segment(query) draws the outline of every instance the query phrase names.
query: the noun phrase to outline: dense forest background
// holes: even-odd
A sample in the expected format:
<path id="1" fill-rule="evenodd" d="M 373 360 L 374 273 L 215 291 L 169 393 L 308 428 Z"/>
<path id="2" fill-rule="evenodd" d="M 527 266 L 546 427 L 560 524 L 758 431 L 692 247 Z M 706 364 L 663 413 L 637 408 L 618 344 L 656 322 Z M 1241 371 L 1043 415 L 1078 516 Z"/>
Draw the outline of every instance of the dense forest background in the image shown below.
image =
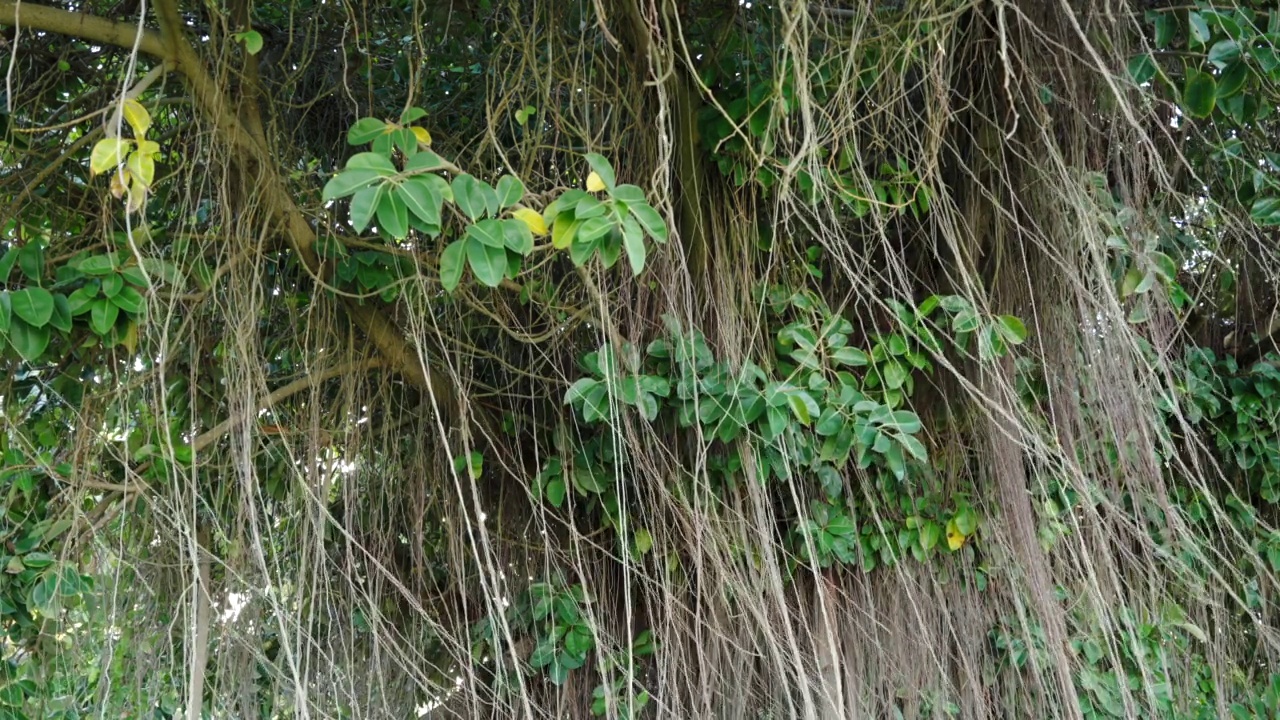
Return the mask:
<path id="1" fill-rule="evenodd" d="M 398 0 L 0 1 L 0 622 L 0 718 L 190 718 L 1280 718 L 1280 276 L 1280 12 L 1273 2 L 1117 0 Z"/>

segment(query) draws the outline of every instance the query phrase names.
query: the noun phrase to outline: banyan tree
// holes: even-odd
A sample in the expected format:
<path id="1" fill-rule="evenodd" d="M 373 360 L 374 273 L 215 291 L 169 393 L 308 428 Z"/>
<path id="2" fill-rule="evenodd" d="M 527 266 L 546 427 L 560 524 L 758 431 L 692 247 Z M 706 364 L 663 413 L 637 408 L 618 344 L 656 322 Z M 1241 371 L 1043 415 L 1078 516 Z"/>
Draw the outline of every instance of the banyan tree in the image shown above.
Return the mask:
<path id="1" fill-rule="evenodd" d="M 1134 0 L 0 0 L 0 508 L 0 718 L 1275 718 L 1280 706 L 1280 347 L 1280 12 L 1272 2 Z"/>

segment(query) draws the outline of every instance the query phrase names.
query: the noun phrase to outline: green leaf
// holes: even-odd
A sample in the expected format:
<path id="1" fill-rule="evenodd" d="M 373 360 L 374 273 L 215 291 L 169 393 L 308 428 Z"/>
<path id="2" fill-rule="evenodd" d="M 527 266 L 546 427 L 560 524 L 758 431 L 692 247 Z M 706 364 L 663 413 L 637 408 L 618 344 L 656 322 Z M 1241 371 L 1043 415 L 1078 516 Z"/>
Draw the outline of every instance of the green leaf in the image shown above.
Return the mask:
<path id="1" fill-rule="evenodd" d="M 668 229 L 665 222 L 657 210 L 645 203 L 629 204 L 627 209 L 635 218 L 654 241 L 661 244 L 667 242 L 669 238 Z"/>
<path id="2" fill-rule="evenodd" d="M 1217 68 L 1222 69 L 1232 62 L 1240 58 L 1241 54 L 1241 50 L 1240 45 L 1236 41 L 1227 39 L 1218 42 L 1213 45 L 1208 54 L 1208 58 Z"/>
<path id="3" fill-rule="evenodd" d="M 78 264 L 79 271 L 87 275 L 94 276 L 104 276 L 115 272 L 117 267 L 115 255 L 111 254 L 94 255 L 82 259 Z"/>
<path id="4" fill-rule="evenodd" d="M 1250 215 L 1253 220 L 1260 225 L 1267 226 L 1275 226 L 1280 225 L 1280 198 L 1272 197 L 1267 198 L 1260 198 L 1254 201 L 1251 207 Z"/>
<path id="5" fill-rule="evenodd" d="M 455 204 L 472 222 L 478 219 L 487 211 L 487 204 L 484 189 L 487 185 L 470 175 L 465 173 L 456 177 L 452 183 Z"/>
<path id="6" fill-rule="evenodd" d="M 354 194 L 351 200 L 350 215 L 350 221 L 353 228 L 358 232 L 363 232 L 370 224 L 377 209 L 384 185 L 380 184 L 375 186 L 363 187 Z"/>
<path id="7" fill-rule="evenodd" d="M 566 486 L 563 477 L 556 477 L 547 483 L 545 490 L 547 500 L 555 507 L 558 508 L 562 506 L 566 493 Z"/>
<path id="8" fill-rule="evenodd" d="M 10 343 L 23 359 L 33 362 L 43 355 L 50 341 L 50 330 L 48 326 L 34 327 L 17 317 L 12 319 L 8 334 L 8 338 Z"/>
<path id="9" fill-rule="evenodd" d="M 505 248 L 505 233 L 502 221 L 491 219 L 487 219 L 468 226 L 466 231 L 467 235 L 482 244 L 492 248 Z"/>
<path id="10" fill-rule="evenodd" d="M 122 310 L 130 315 L 137 315 L 142 312 L 145 302 L 143 296 L 133 286 L 125 286 L 111 299 L 113 303 Z"/>
<path id="11" fill-rule="evenodd" d="M 907 451 L 910 454 L 917 460 L 923 463 L 928 463 L 928 455 L 926 447 L 919 439 L 912 435 L 899 435 L 897 439 Z"/>
<path id="12" fill-rule="evenodd" d="M 441 222 L 441 209 L 444 201 L 433 184 L 422 176 L 406 179 L 396 190 L 396 194 L 411 213 L 429 226 L 439 226 Z"/>
<path id="13" fill-rule="evenodd" d="M 1157 66 L 1154 60 L 1150 54 L 1144 53 L 1145 54 L 1136 55 L 1129 61 L 1128 68 L 1128 73 L 1135 84 L 1141 85 L 1151 80 L 1155 75 L 1157 71 Z"/>
<path id="14" fill-rule="evenodd" d="M 604 215 L 608 209 L 605 204 L 593 196 L 585 195 L 578 200 L 574 207 L 574 216 L 578 219 L 585 220 L 599 217 Z"/>
<path id="15" fill-rule="evenodd" d="M 623 242 L 633 274 L 637 276 L 643 272 L 646 259 L 646 248 L 644 242 L 644 235 L 639 223 L 632 215 L 628 215 L 623 222 Z"/>
<path id="16" fill-rule="evenodd" d="M 89 311 L 90 305 L 94 299 L 98 297 L 98 289 L 90 285 L 78 289 L 71 294 L 68 299 L 68 307 L 71 314 L 74 317 Z"/>
<path id="17" fill-rule="evenodd" d="M 465 266 L 465 240 L 458 240 L 449 244 L 441 254 L 439 259 L 441 282 L 446 291 L 452 293 L 460 282 Z"/>
<path id="18" fill-rule="evenodd" d="M 833 361 L 842 365 L 854 367 L 859 367 L 866 366 L 869 362 L 869 356 L 863 350 L 850 346 L 837 349 L 831 356 Z"/>
<path id="19" fill-rule="evenodd" d="M 362 188 L 376 181 L 383 179 L 383 175 L 379 171 L 371 169 L 355 169 L 351 170 L 345 170 L 334 177 L 327 182 L 322 192 L 322 201 L 326 202 L 351 195 Z"/>
<path id="20" fill-rule="evenodd" d="M 1190 116 L 1201 119 L 1206 118 L 1212 113 L 1216 100 L 1217 86 L 1213 76 L 1203 72 L 1192 70 L 1188 74 L 1182 97 L 1182 105 Z"/>
<path id="21" fill-rule="evenodd" d="M 1207 43 L 1212 36 L 1207 22 L 1199 12 L 1191 11 L 1188 16 L 1191 40 L 1196 44 L 1203 45 Z"/>
<path id="22" fill-rule="evenodd" d="M 438 154 L 428 150 L 421 150 L 406 162 L 405 168 L 407 173 L 423 173 L 444 168 L 446 164 Z M 438 179 L 443 181 L 443 177 Z"/>
<path id="23" fill-rule="evenodd" d="M 250 55 L 255 55 L 262 50 L 264 43 L 262 35 L 254 29 L 237 34 L 238 39 L 244 43 L 246 52 Z"/>
<path id="24" fill-rule="evenodd" d="M 7 334 L 11 326 L 12 311 L 10 295 L 8 291 L 0 291 L 0 335 Z M 0 350 L 3 350 L 3 343 L 0 339 Z"/>
<path id="25" fill-rule="evenodd" d="M 598 153 L 587 153 L 584 157 L 592 169 L 598 174 L 608 190 L 611 194 L 616 185 L 616 177 L 613 169 L 608 160 Z"/>
<path id="26" fill-rule="evenodd" d="M 406 126 L 411 124 L 427 115 L 426 109 L 418 107 L 410 107 L 402 112 L 399 119 L 399 124 Z"/>
<path id="27" fill-rule="evenodd" d="M 937 545 L 943 534 L 943 529 L 937 522 L 927 521 L 922 524 L 919 533 L 920 546 L 926 553 Z"/>
<path id="28" fill-rule="evenodd" d="M 1027 330 L 1023 322 L 1017 317 L 1010 315 L 1001 315 L 996 317 L 996 328 L 999 333 L 1005 342 L 1010 345 L 1017 345 L 1025 341 L 1027 334 Z"/>
<path id="29" fill-rule="evenodd" d="M 349 130 L 347 138 L 348 143 L 353 146 L 365 144 L 386 133 L 387 127 L 386 123 L 376 118 L 369 117 L 358 120 Z"/>
<path id="30" fill-rule="evenodd" d="M 18 254 L 18 248 L 11 247 L 0 256 L 0 285 L 7 282 L 13 266 L 16 262 Z"/>
<path id="31" fill-rule="evenodd" d="M 119 309 L 113 302 L 105 298 L 98 298 L 91 303 L 90 326 L 99 336 L 104 336 L 110 333 L 118 317 Z"/>
<path id="32" fill-rule="evenodd" d="M 787 403 L 796 419 L 804 426 L 809 426 L 813 418 L 819 416 L 821 411 L 817 403 L 808 392 L 801 390 L 787 394 Z"/>
<path id="33" fill-rule="evenodd" d="M 400 195 L 392 190 L 381 193 L 376 212 L 378 224 L 381 230 L 397 240 L 402 239 L 408 235 L 408 210 Z M 391 189 L 390 185 L 383 189 Z"/>
<path id="34" fill-rule="evenodd" d="M 44 248 L 38 242 L 29 242 L 21 248 L 18 254 L 18 264 L 23 273 L 29 279 L 38 284 L 42 281 L 45 268 Z"/>
<path id="35" fill-rule="evenodd" d="M 501 221 L 504 234 L 505 246 L 522 257 L 527 255 L 533 250 L 534 244 L 533 235 L 528 225 L 522 220 L 512 218 Z"/>
<path id="36" fill-rule="evenodd" d="M 498 204 L 500 209 L 504 209 L 516 204 L 522 199 L 525 193 L 525 186 L 521 180 L 511 175 L 504 175 L 499 179 L 496 191 L 498 198 Z"/>
<path id="37" fill-rule="evenodd" d="M 373 152 L 362 152 L 354 155 L 349 158 L 345 166 L 345 171 L 360 170 L 374 170 L 384 177 L 394 177 L 398 171 L 390 159 L 384 154 Z"/>
<path id="38" fill-rule="evenodd" d="M 1171 14 L 1167 13 L 1157 13 L 1153 19 L 1154 33 L 1154 46 L 1158 49 L 1163 49 L 1167 47 L 1172 39 L 1175 28 L 1175 21 Z"/>
<path id="39" fill-rule="evenodd" d="M 112 274 L 103 278 L 101 284 L 101 292 L 106 298 L 111 298 L 118 294 L 125 284 L 122 276 L 118 274 Z"/>
<path id="40" fill-rule="evenodd" d="M 558 214 L 555 219 L 552 229 L 552 242 L 553 248 L 562 250 L 571 247 L 578 231 L 585 221 L 577 220 L 570 214 Z"/>
<path id="41" fill-rule="evenodd" d="M 1230 99 L 1242 90 L 1249 78 L 1251 71 L 1245 62 L 1238 60 L 1226 68 L 1218 78 L 1216 92 L 1218 100 Z M 1242 99 L 1240 109 L 1244 110 L 1244 99 Z"/>
<path id="42" fill-rule="evenodd" d="M 54 311 L 54 299 L 52 293 L 41 288 L 31 287 L 10 293 L 10 301 L 13 314 L 35 328 L 44 327 L 49 321 Z"/>
<path id="43" fill-rule="evenodd" d="M 469 235 L 466 241 L 466 252 L 471 269 L 477 280 L 484 285 L 491 288 L 496 287 L 500 284 L 505 274 L 507 262 L 506 251 L 501 242 L 497 248 L 481 242 Z"/>

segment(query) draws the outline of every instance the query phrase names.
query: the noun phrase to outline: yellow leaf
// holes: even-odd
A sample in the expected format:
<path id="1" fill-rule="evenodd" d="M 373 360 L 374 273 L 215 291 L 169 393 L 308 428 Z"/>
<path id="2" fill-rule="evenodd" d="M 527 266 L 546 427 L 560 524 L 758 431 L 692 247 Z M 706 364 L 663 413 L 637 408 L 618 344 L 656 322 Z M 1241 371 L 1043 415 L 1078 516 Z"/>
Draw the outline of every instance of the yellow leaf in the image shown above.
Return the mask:
<path id="1" fill-rule="evenodd" d="M 593 170 L 588 176 L 586 182 L 586 189 L 590 192 L 599 192 L 605 190 L 606 187 L 601 177 Z"/>
<path id="2" fill-rule="evenodd" d="M 411 128 L 411 130 L 417 139 L 420 145 L 427 146 L 429 147 L 432 143 L 432 139 L 430 133 L 424 128 L 415 126 Z"/>
<path id="3" fill-rule="evenodd" d="M 91 151 L 90 162 L 90 176 L 116 169 L 124 160 L 132 144 L 131 140 L 116 138 L 107 138 L 98 142 Z"/>
<path id="4" fill-rule="evenodd" d="M 153 156 L 149 154 L 144 154 L 140 151 L 136 151 L 130 154 L 127 164 L 130 173 L 134 178 L 136 182 L 141 182 L 144 186 L 149 188 L 153 183 L 155 171 L 155 162 Z"/>
<path id="5" fill-rule="evenodd" d="M 155 157 L 160 154 L 161 148 L 157 142 L 148 140 L 141 140 L 136 152 Z"/>
<path id="6" fill-rule="evenodd" d="M 130 185 L 127 198 L 126 211 L 132 213 L 141 210 L 145 202 L 146 196 L 146 187 L 141 183 L 135 180 Z"/>
<path id="7" fill-rule="evenodd" d="M 127 325 L 125 331 L 121 337 L 120 342 L 131 355 L 136 351 L 139 335 L 137 323 L 131 319 Z"/>
<path id="8" fill-rule="evenodd" d="M 127 184 L 129 177 L 129 170 L 121 172 L 113 172 L 110 176 L 110 191 L 113 197 L 117 199 L 123 198 L 127 190 Z"/>
<path id="9" fill-rule="evenodd" d="M 946 538 L 948 546 L 952 551 L 957 551 L 965 544 L 967 537 L 961 533 L 955 520 L 951 519 L 946 526 Z"/>
<path id="10" fill-rule="evenodd" d="M 147 110 L 137 101 L 132 99 L 124 100 L 122 113 L 125 119 L 133 129 L 136 138 L 140 139 L 144 137 L 151 124 L 151 119 Z"/>
<path id="11" fill-rule="evenodd" d="M 548 232 L 548 228 L 545 220 L 541 214 L 531 208 L 520 207 L 512 211 L 513 217 L 524 222 L 535 236 L 545 236 Z"/>

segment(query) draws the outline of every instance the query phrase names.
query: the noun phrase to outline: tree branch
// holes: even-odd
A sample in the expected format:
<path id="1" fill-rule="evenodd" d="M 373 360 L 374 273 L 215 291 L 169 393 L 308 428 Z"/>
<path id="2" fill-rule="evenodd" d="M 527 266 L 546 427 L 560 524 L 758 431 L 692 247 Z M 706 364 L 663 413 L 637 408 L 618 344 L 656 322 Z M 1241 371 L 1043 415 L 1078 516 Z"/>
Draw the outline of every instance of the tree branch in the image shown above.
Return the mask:
<path id="1" fill-rule="evenodd" d="M 10 0 L 0 0 L 0 26 L 15 26 L 25 29 L 55 33 L 131 50 L 137 45 L 140 52 L 162 59 L 170 59 L 158 32 L 145 28 L 140 30 L 137 24 L 114 21 L 84 13 L 71 12 L 28 2 L 14 2 Z"/>

